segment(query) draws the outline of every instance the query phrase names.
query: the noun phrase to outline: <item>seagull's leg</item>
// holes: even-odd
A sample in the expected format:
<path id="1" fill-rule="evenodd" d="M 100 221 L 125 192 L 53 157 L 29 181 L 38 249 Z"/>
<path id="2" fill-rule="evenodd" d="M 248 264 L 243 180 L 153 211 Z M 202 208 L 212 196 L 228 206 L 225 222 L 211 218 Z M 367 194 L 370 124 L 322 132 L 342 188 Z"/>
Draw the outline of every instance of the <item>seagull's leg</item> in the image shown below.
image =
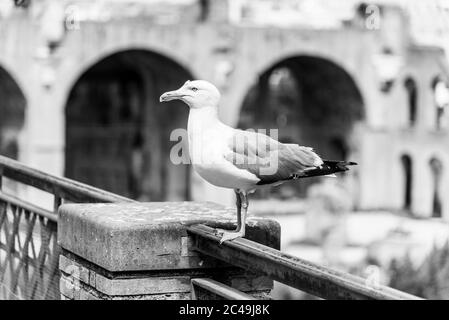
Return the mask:
<path id="1" fill-rule="evenodd" d="M 235 189 L 236 199 L 237 217 L 237 227 L 236 231 L 239 231 L 241 227 L 242 221 L 241 213 L 242 205 L 242 201 L 239 190 Z"/>
<path id="2" fill-rule="evenodd" d="M 241 237 L 244 237 L 245 235 L 246 220 L 247 216 L 247 212 L 249 204 L 247 193 L 248 192 L 242 191 L 241 194 L 242 201 L 242 205 L 241 221 L 241 227 L 239 231 L 241 233 Z"/>
<path id="3" fill-rule="evenodd" d="M 237 218 L 237 229 L 234 231 L 238 231 L 240 229 L 241 223 L 241 206 L 242 204 L 240 194 L 238 189 L 234 189 L 234 190 L 236 197 Z M 215 229 L 215 234 L 223 234 L 228 232 L 229 231 L 224 229 L 218 228 Z"/>
<path id="4" fill-rule="evenodd" d="M 248 204 L 247 193 L 243 191 L 239 191 L 237 195 L 237 211 L 238 215 L 237 220 L 237 228 L 234 232 L 230 232 L 224 231 L 220 243 L 222 243 L 225 241 L 232 240 L 236 238 L 244 237 L 245 233 L 246 219 Z"/>

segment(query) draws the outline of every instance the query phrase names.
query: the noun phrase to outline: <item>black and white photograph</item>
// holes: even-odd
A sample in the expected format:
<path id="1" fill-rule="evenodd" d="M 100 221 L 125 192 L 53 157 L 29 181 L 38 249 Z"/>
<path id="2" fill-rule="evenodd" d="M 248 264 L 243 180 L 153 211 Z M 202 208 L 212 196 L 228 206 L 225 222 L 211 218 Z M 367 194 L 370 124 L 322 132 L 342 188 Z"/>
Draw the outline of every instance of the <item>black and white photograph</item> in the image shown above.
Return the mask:
<path id="1" fill-rule="evenodd" d="M 317 300 L 449 300 L 449 0 L 92 0 L 0 0 L 0 300 L 77 300 L 139 301 L 154 307 L 176 299 L 164 308 L 178 319 L 232 319 L 238 315 L 253 319 L 272 319 L 279 314 L 274 300 L 288 300 L 300 309 L 301 302 Z"/>

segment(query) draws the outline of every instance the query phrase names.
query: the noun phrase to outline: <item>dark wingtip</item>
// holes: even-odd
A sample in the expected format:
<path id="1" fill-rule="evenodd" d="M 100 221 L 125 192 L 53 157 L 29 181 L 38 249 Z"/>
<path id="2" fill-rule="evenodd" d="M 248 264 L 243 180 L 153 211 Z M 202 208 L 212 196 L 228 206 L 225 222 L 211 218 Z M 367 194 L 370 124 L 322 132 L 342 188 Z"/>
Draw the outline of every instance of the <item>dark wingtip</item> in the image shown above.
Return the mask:
<path id="1" fill-rule="evenodd" d="M 347 167 L 349 166 L 358 165 L 356 164 L 358 163 L 350 161 L 346 162 L 347 161 L 342 161 L 338 163 L 337 162 L 337 167 L 342 171 L 347 171 L 351 169 L 349 168 Z"/>

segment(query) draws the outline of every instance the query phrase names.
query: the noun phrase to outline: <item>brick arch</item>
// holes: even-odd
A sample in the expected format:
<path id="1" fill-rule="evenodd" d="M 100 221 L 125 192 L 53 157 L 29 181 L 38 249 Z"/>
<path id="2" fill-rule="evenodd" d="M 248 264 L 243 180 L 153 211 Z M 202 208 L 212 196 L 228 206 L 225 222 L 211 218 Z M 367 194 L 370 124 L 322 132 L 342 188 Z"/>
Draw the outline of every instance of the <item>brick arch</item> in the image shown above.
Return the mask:
<path id="1" fill-rule="evenodd" d="M 4 59 L 0 55 L 0 68 L 2 72 L 7 74 L 10 78 L 16 85 L 19 90 L 26 100 L 28 101 L 29 99 L 31 88 L 29 87 L 32 82 L 28 81 L 29 74 L 25 74 L 18 68 L 17 61 L 12 61 L 9 59 Z"/>
<path id="2" fill-rule="evenodd" d="M 401 164 L 401 168 L 403 179 L 402 183 L 403 189 L 402 187 L 403 192 L 402 197 L 402 209 L 411 212 L 413 205 L 412 200 L 413 202 L 413 198 L 414 180 L 415 180 L 414 173 L 414 167 L 415 165 L 413 156 L 408 152 L 402 152 L 399 159 Z"/>
<path id="3" fill-rule="evenodd" d="M 114 46 L 111 48 L 107 48 L 101 51 L 96 52 L 90 56 L 83 57 L 81 63 L 77 63 L 74 67 L 64 71 L 67 80 L 65 82 L 64 91 L 68 93 L 82 74 L 103 60 L 113 55 L 131 51 L 141 51 L 156 55 L 161 57 L 178 65 L 192 76 L 192 79 L 196 78 L 196 72 L 190 68 L 183 57 L 174 50 L 165 49 L 142 45 L 133 45 L 128 45 Z"/>
<path id="4" fill-rule="evenodd" d="M 240 88 L 236 88 L 235 93 L 237 97 L 234 100 L 236 104 L 234 113 L 237 117 L 240 114 L 242 106 L 247 94 L 256 81 L 259 76 L 274 68 L 283 62 L 293 58 L 308 57 L 312 57 L 324 61 L 326 61 L 340 68 L 352 81 L 363 100 L 365 103 L 365 89 L 363 86 L 363 81 L 359 78 L 359 74 L 355 72 L 356 67 L 351 65 L 351 61 L 346 61 L 328 54 L 317 51 L 301 50 L 293 49 L 295 50 L 287 50 L 282 54 L 267 58 L 257 62 L 250 68 L 252 71 L 240 78 L 242 80 Z M 364 116 L 368 117 L 368 112 L 364 111 Z"/>
<path id="5" fill-rule="evenodd" d="M 261 73 L 279 64 L 283 61 L 293 58 L 298 57 L 312 57 L 323 60 L 327 61 L 338 66 L 343 70 L 356 82 L 358 82 L 357 74 L 354 69 L 355 67 L 351 65 L 351 61 L 345 60 L 340 57 L 333 55 L 328 52 L 321 52 L 321 50 L 299 50 L 295 49 L 293 50 L 287 50 L 281 54 L 267 59 L 260 63 L 257 67 L 258 72 Z"/>
<path id="6" fill-rule="evenodd" d="M 420 94 L 421 94 L 419 86 L 414 76 L 408 75 L 403 80 L 403 88 L 406 92 L 407 101 L 408 121 L 409 126 L 413 126 L 416 124 L 418 116 L 420 111 L 419 100 Z"/>
<path id="7" fill-rule="evenodd" d="M 355 125 L 365 121 L 365 104 L 360 90 L 354 78 L 341 66 L 328 59 L 314 55 L 301 54 L 278 60 L 259 73 L 258 80 L 248 91 L 241 107 L 238 125 L 241 128 L 266 129 L 279 128 L 279 140 L 288 143 L 299 143 L 314 147 L 317 152 L 325 158 L 347 160 L 355 156 L 359 147 L 353 140 Z M 281 194 L 283 188 L 296 188 L 296 194 L 305 196 L 309 183 L 315 183 L 320 179 L 311 179 L 300 184 L 285 185 L 278 189 Z M 277 71 L 283 79 L 276 85 L 270 85 L 273 76 Z M 290 189 L 287 193 L 294 192 Z"/>
<path id="8" fill-rule="evenodd" d="M 430 212 L 433 217 L 437 217 L 439 218 L 443 217 L 443 212 L 445 204 L 446 206 L 444 194 L 442 191 L 442 181 L 444 176 L 445 168 L 445 164 L 442 159 L 436 155 L 432 155 L 428 163 L 431 171 L 432 181 L 432 203 Z"/>
<path id="9" fill-rule="evenodd" d="M 65 176 L 127 196 L 141 200 L 188 200 L 190 196 L 190 169 L 185 166 L 175 166 L 169 160 L 171 143 L 170 138 L 171 130 L 186 127 L 188 108 L 179 101 L 170 102 L 162 107 L 159 103 L 159 96 L 165 91 L 174 89 L 192 77 L 191 73 L 181 65 L 167 57 L 151 51 L 139 49 L 129 49 L 115 52 L 98 60 L 80 75 L 69 92 L 65 105 L 66 125 L 66 137 Z"/>
<path id="10" fill-rule="evenodd" d="M 19 136 L 24 127 L 27 102 L 25 95 L 22 89 L 10 72 L 0 65 L 0 96 L 2 100 L 0 111 L 1 115 L 0 120 L 0 154 L 17 159 L 19 156 Z"/>
<path id="11" fill-rule="evenodd" d="M 252 74 L 243 79 L 240 89 L 235 91 L 239 98 L 233 100 L 237 102 L 235 108 L 237 109 L 237 113 L 240 114 L 246 96 L 257 80 L 255 81 L 254 74 L 256 79 L 262 75 L 268 73 L 282 65 L 286 61 L 293 59 L 309 58 L 318 60 L 333 66 L 341 71 L 342 75 L 344 75 L 354 89 L 354 93 L 359 96 L 363 108 L 361 111 L 361 118 L 365 119 L 369 115 L 366 111 L 365 98 L 364 99 L 363 88 L 359 84 L 359 80 L 356 73 L 355 75 L 346 64 L 338 62 L 337 60 L 330 56 L 305 52 L 295 53 L 287 53 L 277 57 L 269 59 L 259 64 L 252 70 Z"/>

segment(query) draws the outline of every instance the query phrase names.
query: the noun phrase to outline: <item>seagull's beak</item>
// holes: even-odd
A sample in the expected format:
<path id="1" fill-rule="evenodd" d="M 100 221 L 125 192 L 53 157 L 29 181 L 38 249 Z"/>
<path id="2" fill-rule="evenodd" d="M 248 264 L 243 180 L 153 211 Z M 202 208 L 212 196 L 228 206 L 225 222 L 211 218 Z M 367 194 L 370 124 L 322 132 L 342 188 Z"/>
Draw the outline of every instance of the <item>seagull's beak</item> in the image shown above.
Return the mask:
<path id="1" fill-rule="evenodd" d="M 180 88 L 180 89 L 172 91 L 167 92 L 161 95 L 160 98 L 160 102 L 165 102 L 173 100 L 181 99 L 185 94 L 183 92 L 183 88 Z"/>

